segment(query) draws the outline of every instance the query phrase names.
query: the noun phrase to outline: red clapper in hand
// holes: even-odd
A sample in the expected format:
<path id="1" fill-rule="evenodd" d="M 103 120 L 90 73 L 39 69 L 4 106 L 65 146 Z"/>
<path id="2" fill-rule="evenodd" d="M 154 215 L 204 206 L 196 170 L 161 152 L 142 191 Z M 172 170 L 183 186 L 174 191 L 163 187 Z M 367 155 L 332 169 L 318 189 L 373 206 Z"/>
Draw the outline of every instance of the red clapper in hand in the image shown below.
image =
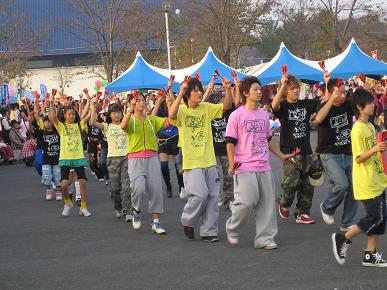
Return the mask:
<path id="1" fill-rule="evenodd" d="M 216 69 L 215 72 L 217 76 L 218 76 L 223 80 L 224 77 L 223 77 L 219 71 L 219 70 Z"/>
<path id="2" fill-rule="evenodd" d="M 98 91 L 96 95 L 97 99 L 100 99 L 101 95 L 102 97 L 102 92 Z"/>
<path id="3" fill-rule="evenodd" d="M 384 173 L 386 176 L 387 174 L 387 158 L 386 151 L 382 152 L 380 152 L 381 156 L 381 160 L 383 165 Z M 377 141 L 380 142 L 386 142 L 387 140 L 387 130 L 385 130 L 381 133 L 378 133 L 377 137 Z"/>
<path id="4" fill-rule="evenodd" d="M 343 79 L 339 78 L 338 80 L 337 78 L 336 85 L 339 89 L 343 84 L 344 84 Z"/>
<path id="5" fill-rule="evenodd" d="M 86 88 L 82 90 L 84 91 L 83 92 L 87 95 L 88 93 L 88 89 Z"/>
<path id="6" fill-rule="evenodd" d="M 54 89 L 54 87 L 51 91 L 52 98 L 53 96 L 54 98 L 57 92 L 57 89 Z"/>
<path id="7" fill-rule="evenodd" d="M 197 72 L 195 75 L 195 79 L 196 77 L 199 81 L 200 79 L 200 72 Z"/>
<path id="8" fill-rule="evenodd" d="M 233 78 L 237 78 L 237 74 L 236 71 L 232 70 L 231 73 L 231 74 Z"/>
<path id="9" fill-rule="evenodd" d="M 283 76 L 286 76 L 288 71 L 288 66 L 286 65 L 282 65 L 281 69 L 282 71 Z"/>
<path id="10" fill-rule="evenodd" d="M 323 60 L 319 61 L 318 63 L 321 69 L 325 72 L 326 72 L 325 63 L 325 61 Z"/>
<path id="11" fill-rule="evenodd" d="M 184 78 L 184 83 L 187 83 L 188 84 L 191 79 L 191 77 L 186 75 Z"/>
<path id="12" fill-rule="evenodd" d="M 175 78 L 175 75 L 172 75 L 171 73 L 169 81 L 173 82 Z"/>

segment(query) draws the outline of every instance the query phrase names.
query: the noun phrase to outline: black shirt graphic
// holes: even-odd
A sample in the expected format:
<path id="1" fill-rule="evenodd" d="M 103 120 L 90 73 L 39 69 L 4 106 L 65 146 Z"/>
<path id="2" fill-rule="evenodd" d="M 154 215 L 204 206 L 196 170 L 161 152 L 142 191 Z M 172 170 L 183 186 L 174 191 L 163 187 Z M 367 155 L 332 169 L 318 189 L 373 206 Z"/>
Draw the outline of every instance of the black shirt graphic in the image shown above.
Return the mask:
<path id="1" fill-rule="evenodd" d="M 312 154 L 312 151 L 310 143 L 310 118 L 311 114 L 315 113 L 318 105 L 321 101 L 308 99 L 306 100 L 299 100 L 295 103 L 290 103 L 286 100 L 283 100 L 280 104 L 280 108 L 276 111 L 274 111 L 274 115 L 281 121 L 280 137 L 280 149 L 285 154 L 291 154 L 298 146 L 301 150 L 301 155 Z"/>
<path id="2" fill-rule="evenodd" d="M 60 143 L 59 135 L 56 130 L 49 131 L 45 130 L 37 129 L 36 131 L 35 129 L 35 134 L 38 140 L 38 143 L 42 144 L 43 154 L 43 165 L 58 165 L 59 161 Z"/>
<path id="3" fill-rule="evenodd" d="M 231 114 L 235 109 L 233 105 L 232 109 L 225 111 L 222 118 L 212 120 L 211 124 L 213 137 L 213 141 L 215 154 L 217 156 L 226 156 L 227 154 L 226 145 L 226 141 L 225 137 L 226 129 L 229 117 Z"/>
<path id="4" fill-rule="evenodd" d="M 316 152 L 324 154 L 351 154 L 351 149 L 350 136 L 352 125 L 352 119 L 354 115 L 349 101 L 348 100 L 339 107 L 332 106 L 327 116 L 323 122 L 318 126 L 318 144 L 316 150 Z M 324 102 L 317 107 L 318 112 L 326 103 Z"/>

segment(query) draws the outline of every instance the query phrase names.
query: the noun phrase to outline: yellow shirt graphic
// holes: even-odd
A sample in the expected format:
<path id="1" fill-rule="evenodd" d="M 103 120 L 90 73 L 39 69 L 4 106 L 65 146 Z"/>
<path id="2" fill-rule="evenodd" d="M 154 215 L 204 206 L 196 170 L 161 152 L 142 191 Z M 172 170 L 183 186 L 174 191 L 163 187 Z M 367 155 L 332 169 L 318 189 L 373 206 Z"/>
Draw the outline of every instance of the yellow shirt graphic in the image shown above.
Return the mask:
<path id="1" fill-rule="evenodd" d="M 376 197 L 383 193 L 387 186 L 387 175 L 384 174 L 380 153 L 374 154 L 367 160 L 361 163 L 356 162 L 356 158 L 366 151 L 377 145 L 375 127 L 370 123 L 366 124 L 360 121 L 357 121 L 352 128 L 351 139 L 353 158 L 353 182 L 354 198 L 357 200 L 362 200 L 371 199 Z"/>
<path id="2" fill-rule="evenodd" d="M 216 163 L 211 125 L 211 121 L 214 119 L 221 118 L 223 114 L 223 104 L 213 104 L 204 102 L 194 109 L 189 108 L 185 105 L 180 106 L 177 116 L 176 125 L 179 130 L 179 145 L 182 149 L 183 159 L 183 169 L 186 170 L 196 168 L 207 168 L 216 165 Z"/>
<path id="3" fill-rule="evenodd" d="M 123 130 L 122 130 L 120 125 L 103 123 L 103 128 L 102 133 L 106 136 L 108 144 L 108 153 L 107 157 L 120 157 L 125 156 L 127 155 L 128 147 L 128 137 L 127 133 Z"/>
<path id="4" fill-rule="evenodd" d="M 85 130 L 87 125 L 85 121 L 81 121 L 80 126 L 76 123 L 72 124 L 65 124 L 61 122 L 57 122 L 56 128 L 60 137 L 60 153 L 59 160 L 75 160 L 84 158 L 83 145 L 82 146 L 81 132 L 79 127 L 81 127 L 81 131 Z"/>

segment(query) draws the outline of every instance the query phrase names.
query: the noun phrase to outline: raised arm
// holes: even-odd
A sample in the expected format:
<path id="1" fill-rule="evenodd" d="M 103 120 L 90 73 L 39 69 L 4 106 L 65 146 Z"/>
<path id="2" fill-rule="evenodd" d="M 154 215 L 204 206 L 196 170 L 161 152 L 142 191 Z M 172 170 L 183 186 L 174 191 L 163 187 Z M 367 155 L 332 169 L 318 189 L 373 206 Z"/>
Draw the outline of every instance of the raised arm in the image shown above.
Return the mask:
<path id="1" fill-rule="evenodd" d="M 326 102 L 324 106 L 320 109 L 315 118 L 315 121 L 319 124 L 323 123 L 329 113 L 329 112 L 332 107 L 334 102 L 339 96 L 339 91 L 337 87 L 336 88 L 335 86 L 334 91 L 327 101 Z"/>
<path id="2" fill-rule="evenodd" d="M 223 77 L 222 84 L 225 90 L 225 96 L 223 104 L 223 110 L 226 111 L 231 109 L 232 107 L 233 99 L 231 89 L 231 81 L 228 79 Z"/>
<path id="3" fill-rule="evenodd" d="M 155 105 L 152 110 L 151 115 L 153 116 L 157 116 L 157 114 L 160 108 L 162 103 L 165 99 L 165 95 L 164 92 L 162 96 L 158 96 L 157 100 L 156 101 Z"/>
<path id="4" fill-rule="evenodd" d="M 287 85 L 286 85 L 288 78 L 285 74 L 284 76 L 282 76 L 280 83 L 280 87 L 277 92 L 272 102 L 272 107 L 273 111 L 278 111 L 280 107 L 280 104 L 285 94 L 285 92 Z"/>
<path id="5" fill-rule="evenodd" d="M 205 93 L 204 94 L 201 102 L 205 102 L 207 99 L 211 91 L 212 91 L 215 84 L 214 80 L 213 82 L 212 80 L 208 85 Z"/>
<path id="6" fill-rule="evenodd" d="M 54 96 L 51 96 L 50 101 L 50 110 L 48 116 L 52 124 L 57 125 L 59 122 L 56 111 L 54 107 Z"/>
<path id="7" fill-rule="evenodd" d="M 82 104 L 80 104 L 79 109 L 80 118 L 81 120 L 86 118 L 87 115 L 89 110 L 90 104 L 90 99 L 91 99 L 88 93 L 86 93 L 87 103 L 86 102 L 85 108 L 82 109 Z"/>
<path id="8" fill-rule="evenodd" d="M 134 98 L 133 98 L 129 106 L 129 108 L 127 112 L 122 120 L 120 125 L 122 130 L 126 131 L 128 127 L 129 121 L 132 115 L 134 110 L 133 108 L 136 101 Z"/>
<path id="9" fill-rule="evenodd" d="M 95 127 L 101 130 L 103 130 L 103 123 L 98 122 L 97 119 L 97 115 L 95 106 L 96 102 L 97 101 L 93 99 L 90 107 L 91 113 L 91 124 Z"/>
<path id="10" fill-rule="evenodd" d="M 240 79 L 237 77 L 234 78 L 235 86 L 235 91 L 234 100 L 234 104 L 236 108 L 240 106 L 242 102 L 241 100 L 240 91 L 240 83 L 241 83 Z"/>
<path id="11" fill-rule="evenodd" d="M 184 93 L 188 87 L 188 84 L 184 82 L 183 82 L 180 88 L 180 91 L 177 97 L 173 103 L 169 111 L 169 118 L 172 120 L 176 120 L 179 107 L 181 103 L 182 98 L 184 94 Z"/>

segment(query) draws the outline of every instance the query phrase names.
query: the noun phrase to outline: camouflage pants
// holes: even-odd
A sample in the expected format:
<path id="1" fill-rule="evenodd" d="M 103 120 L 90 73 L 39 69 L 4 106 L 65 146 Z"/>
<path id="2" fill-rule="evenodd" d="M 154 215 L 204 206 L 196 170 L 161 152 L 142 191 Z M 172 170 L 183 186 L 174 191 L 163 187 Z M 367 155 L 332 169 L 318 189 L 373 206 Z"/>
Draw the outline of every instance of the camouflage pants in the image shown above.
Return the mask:
<path id="1" fill-rule="evenodd" d="M 282 184 L 283 192 L 279 199 L 279 202 L 282 207 L 290 208 L 292 204 L 296 194 L 297 194 L 297 202 L 294 216 L 296 216 L 299 214 L 310 214 L 310 209 L 312 205 L 312 201 L 314 193 L 314 187 L 310 184 L 308 176 L 308 171 L 311 159 L 310 155 L 304 156 L 297 156 L 290 160 L 283 162 L 284 178 Z"/>
<path id="2" fill-rule="evenodd" d="M 220 190 L 219 201 L 226 205 L 232 200 L 234 199 L 233 188 L 233 177 L 228 175 L 228 160 L 227 156 L 216 156 L 217 166 L 218 175 L 220 179 Z"/>
<path id="3" fill-rule="evenodd" d="M 126 156 L 121 157 L 109 157 L 107 160 L 107 166 L 109 174 L 109 189 L 111 193 L 114 205 L 114 210 L 122 210 L 124 214 L 131 213 L 132 202 L 131 201 L 131 194 L 129 177 L 128 172 L 128 160 Z"/>

